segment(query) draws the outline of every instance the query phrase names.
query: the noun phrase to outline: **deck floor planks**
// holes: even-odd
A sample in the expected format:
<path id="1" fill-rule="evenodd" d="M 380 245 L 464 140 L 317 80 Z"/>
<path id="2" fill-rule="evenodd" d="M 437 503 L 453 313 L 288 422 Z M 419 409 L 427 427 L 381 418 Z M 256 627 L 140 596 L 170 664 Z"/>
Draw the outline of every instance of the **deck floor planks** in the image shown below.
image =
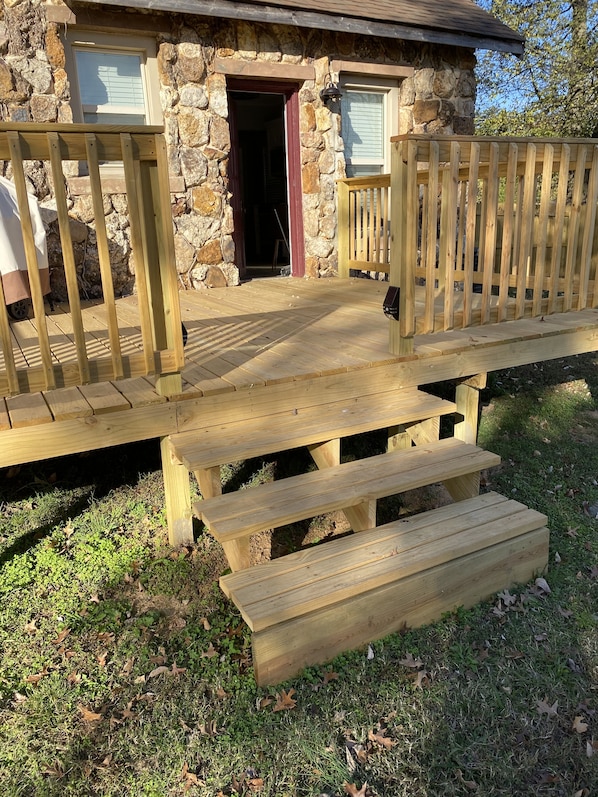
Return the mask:
<path id="1" fill-rule="evenodd" d="M 32 393 L 6 398 L 6 405 L 8 412 L 12 429 L 51 423 L 53 419 L 50 411 L 41 393 Z"/>
<path id="2" fill-rule="evenodd" d="M 0 431 L 4 431 L 11 428 L 10 424 L 10 420 L 8 412 L 4 398 L 0 398 Z"/>
<path id="3" fill-rule="evenodd" d="M 133 408 L 148 406 L 152 404 L 163 403 L 167 401 L 166 397 L 159 394 L 149 379 L 142 377 L 118 380 L 114 383 L 118 390 L 124 397 L 129 404 Z"/>
<path id="4" fill-rule="evenodd" d="M 67 387 L 45 392 L 44 397 L 55 421 L 60 421 L 84 417 L 88 417 L 93 415 L 93 409 L 87 400 L 83 396 L 78 387 Z"/>
<path id="5" fill-rule="evenodd" d="M 598 312 L 594 310 L 556 314 L 428 335 L 415 335 L 414 353 L 407 358 L 388 354 L 388 322 L 380 307 L 388 283 L 358 279 L 304 280 L 277 278 L 250 281 L 237 288 L 220 288 L 194 292 L 180 292 L 184 320 L 189 325 L 190 343 L 185 349 L 186 365 L 183 371 L 183 391 L 175 398 L 192 399 L 230 393 L 260 386 L 291 385 L 299 380 L 344 373 L 402 361 L 402 384 L 410 384 L 408 359 L 416 371 L 425 362 L 422 383 L 435 371 L 434 358 L 443 358 L 438 364 L 438 375 L 455 372 L 462 352 L 468 369 L 492 370 L 497 363 L 492 349 L 501 348 L 500 362 L 507 362 L 509 345 L 529 344 L 529 356 L 522 358 L 520 348 L 512 350 L 516 360 L 544 359 L 550 349 L 550 337 L 564 335 L 571 340 L 571 352 L 593 350 L 598 328 Z M 70 316 L 62 305 L 47 313 L 54 362 L 76 366 L 75 350 Z M 18 369 L 42 365 L 34 321 L 11 322 L 11 332 L 15 341 L 14 355 Z M 109 356 L 105 312 L 99 303 L 83 303 L 83 315 L 88 351 L 107 360 Z M 135 295 L 117 301 L 125 332 L 120 336 L 124 354 L 138 354 L 142 350 Z M 125 400 L 116 381 L 115 392 L 107 392 L 98 403 L 98 411 L 149 404 L 155 400 L 151 380 L 130 395 L 132 402 Z M 79 406 L 76 393 L 69 393 L 71 399 L 50 399 L 51 390 L 43 394 L 59 413 L 88 412 L 84 400 Z M 42 405 L 32 408 L 32 423 L 48 421 Z M 17 414 L 6 411 L 5 418 L 18 417 L 21 424 L 25 420 L 22 406 Z M 558 343 L 559 350 L 565 351 L 568 344 Z M 66 385 L 76 381 L 68 377 Z"/>
<path id="6" fill-rule="evenodd" d="M 107 337 L 107 328 L 100 328 L 98 324 L 94 330 L 90 330 L 89 325 L 85 322 L 89 320 L 86 312 L 87 308 L 83 307 L 82 312 L 83 325 L 85 337 L 86 348 L 89 358 L 104 358 L 110 356 Z M 53 322 L 62 332 L 68 338 L 74 342 L 74 333 L 71 314 L 61 304 L 51 316 Z"/>
<path id="7" fill-rule="evenodd" d="M 130 409 L 131 405 L 127 400 L 117 389 L 111 382 L 84 385 L 79 388 L 81 392 L 92 408 L 94 414 L 99 414 L 117 412 L 126 409 Z"/>

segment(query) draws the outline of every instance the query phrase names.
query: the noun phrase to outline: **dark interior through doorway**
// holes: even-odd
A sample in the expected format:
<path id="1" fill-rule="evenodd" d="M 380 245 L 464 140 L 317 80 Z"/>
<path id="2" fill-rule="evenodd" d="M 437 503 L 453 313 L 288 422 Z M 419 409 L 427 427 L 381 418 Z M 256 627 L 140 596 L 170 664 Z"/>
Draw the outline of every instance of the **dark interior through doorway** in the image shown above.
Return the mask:
<path id="1" fill-rule="evenodd" d="M 243 239 L 235 241 L 237 246 L 243 246 L 245 256 L 237 256 L 243 277 L 271 276 L 289 272 L 290 266 L 289 243 L 287 162 L 285 140 L 285 96 L 281 93 L 266 93 L 254 91 L 234 91 L 229 92 L 229 106 L 234 119 L 237 161 L 237 180 L 241 203 L 237 203 L 237 212 L 242 214 Z"/>

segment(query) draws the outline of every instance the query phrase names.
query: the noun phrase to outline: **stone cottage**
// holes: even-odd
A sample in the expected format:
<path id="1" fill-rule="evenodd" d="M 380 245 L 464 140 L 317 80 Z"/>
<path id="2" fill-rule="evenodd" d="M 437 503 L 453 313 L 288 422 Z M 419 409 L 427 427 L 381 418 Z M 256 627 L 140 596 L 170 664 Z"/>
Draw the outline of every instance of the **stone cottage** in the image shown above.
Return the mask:
<path id="1" fill-rule="evenodd" d="M 238 283 L 246 274 L 277 273 L 283 264 L 293 276 L 320 277 L 334 275 L 337 261 L 336 180 L 341 177 L 382 173 L 389 170 L 389 138 L 408 131 L 472 134 L 475 98 L 475 48 L 486 48 L 519 54 L 524 40 L 469 0 L 381 0 L 364 4 L 353 0 L 304 0 L 299 6 L 287 0 L 239 2 L 232 0 L 90 0 L 3 0 L 0 24 L 0 116 L 4 121 L 163 125 L 168 145 L 177 264 L 182 286 L 197 288 Z M 75 162 L 67 181 L 82 294 L 94 297 L 99 287 L 88 179 Z M 134 263 L 130 263 L 126 206 L 120 190 L 124 176 L 113 166 L 103 174 L 106 220 L 111 240 L 116 290 L 123 294 L 134 289 Z M 42 164 L 27 163 L 27 176 L 46 213 L 54 293 L 62 294 L 58 235 L 53 231 L 51 185 Z"/>

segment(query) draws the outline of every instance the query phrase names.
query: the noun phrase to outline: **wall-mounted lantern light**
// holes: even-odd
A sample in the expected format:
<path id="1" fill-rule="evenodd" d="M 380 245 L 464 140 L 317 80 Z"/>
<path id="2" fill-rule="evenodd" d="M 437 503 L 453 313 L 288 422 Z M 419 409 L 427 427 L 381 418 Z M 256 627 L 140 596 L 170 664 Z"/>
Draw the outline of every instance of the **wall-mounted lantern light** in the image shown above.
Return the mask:
<path id="1" fill-rule="evenodd" d="M 320 97 L 326 106 L 331 110 L 338 110 L 340 106 L 340 101 L 342 97 L 342 94 L 338 86 L 330 81 L 325 88 L 320 91 Z"/>

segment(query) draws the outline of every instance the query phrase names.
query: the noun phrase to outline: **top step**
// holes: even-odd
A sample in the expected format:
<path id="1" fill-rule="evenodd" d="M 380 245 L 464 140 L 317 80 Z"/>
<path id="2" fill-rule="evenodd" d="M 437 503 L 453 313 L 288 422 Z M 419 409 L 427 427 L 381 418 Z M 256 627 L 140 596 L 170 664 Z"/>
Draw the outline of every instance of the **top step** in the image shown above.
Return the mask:
<path id="1" fill-rule="evenodd" d="M 258 418 L 229 422 L 171 435 L 170 440 L 174 455 L 190 472 L 254 457 L 402 424 L 407 424 L 456 412 L 455 402 L 444 400 L 414 388 L 351 397 L 324 404 L 296 408 Z"/>

